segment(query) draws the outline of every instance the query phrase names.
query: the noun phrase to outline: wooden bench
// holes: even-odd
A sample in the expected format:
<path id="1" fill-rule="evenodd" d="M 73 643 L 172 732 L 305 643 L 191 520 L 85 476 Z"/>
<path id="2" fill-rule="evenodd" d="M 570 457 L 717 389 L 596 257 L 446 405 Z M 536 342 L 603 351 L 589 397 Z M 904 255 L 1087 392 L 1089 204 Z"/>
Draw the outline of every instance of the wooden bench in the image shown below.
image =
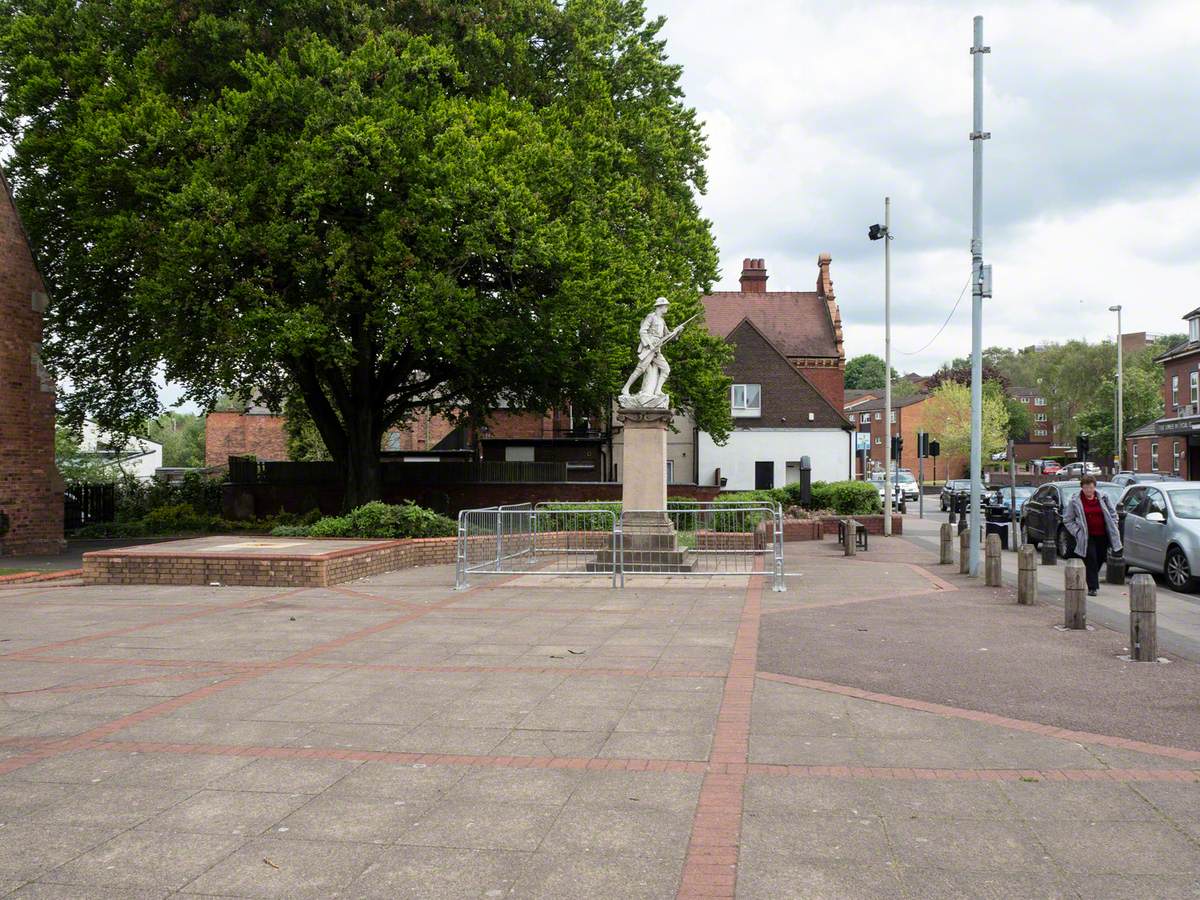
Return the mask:
<path id="1" fill-rule="evenodd" d="M 847 540 L 847 532 L 848 526 L 853 526 L 854 530 L 854 542 L 856 547 L 865 551 L 868 550 L 868 531 L 866 526 L 852 519 L 838 519 L 838 543 L 845 547 Z"/>

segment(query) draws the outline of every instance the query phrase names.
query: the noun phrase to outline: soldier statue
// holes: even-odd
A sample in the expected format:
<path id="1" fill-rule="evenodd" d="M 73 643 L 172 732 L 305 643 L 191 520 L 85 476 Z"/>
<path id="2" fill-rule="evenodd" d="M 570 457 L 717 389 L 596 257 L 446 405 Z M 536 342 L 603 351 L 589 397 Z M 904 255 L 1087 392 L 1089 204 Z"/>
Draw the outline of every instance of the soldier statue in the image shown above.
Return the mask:
<path id="1" fill-rule="evenodd" d="M 673 329 L 668 329 L 663 316 L 669 304 L 665 297 L 659 297 L 656 301 L 654 311 L 645 316 L 639 328 L 638 364 L 625 384 L 619 400 L 623 407 L 642 407 L 667 408 L 669 400 L 663 389 L 671 367 L 660 350 L 665 344 L 679 335 L 686 322 Z M 639 393 L 632 394 L 633 385 L 640 376 L 644 376 Z"/>

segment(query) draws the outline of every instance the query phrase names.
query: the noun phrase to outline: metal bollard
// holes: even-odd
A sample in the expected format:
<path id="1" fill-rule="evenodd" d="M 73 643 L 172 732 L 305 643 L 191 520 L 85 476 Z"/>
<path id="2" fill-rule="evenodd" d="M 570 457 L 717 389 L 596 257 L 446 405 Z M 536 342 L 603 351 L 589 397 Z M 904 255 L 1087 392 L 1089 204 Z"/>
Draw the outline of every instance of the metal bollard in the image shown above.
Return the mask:
<path id="1" fill-rule="evenodd" d="M 1057 564 L 1057 547 L 1055 541 L 1046 536 L 1043 540 L 1041 548 L 1041 564 L 1052 566 Z"/>
<path id="2" fill-rule="evenodd" d="M 1028 544 L 1022 544 L 1018 550 L 1018 595 L 1017 602 L 1021 605 L 1035 605 L 1037 601 L 1038 582 L 1037 577 L 1037 561 L 1035 548 Z"/>
<path id="3" fill-rule="evenodd" d="M 1067 561 L 1064 572 L 1064 628 L 1070 630 L 1086 629 L 1086 578 L 1083 560 L 1073 558 Z"/>
<path id="4" fill-rule="evenodd" d="M 943 523 L 940 528 L 940 564 L 953 564 L 952 532 L 953 530 L 950 523 Z"/>
<path id="5" fill-rule="evenodd" d="M 952 499 L 949 508 L 948 524 L 955 525 L 957 522 L 956 511 L 956 507 Z"/>
<path id="6" fill-rule="evenodd" d="M 985 560 L 984 564 L 985 578 L 985 585 L 992 587 L 1001 587 L 1001 540 L 998 534 L 993 533 L 987 536 L 985 544 Z"/>
<path id="7" fill-rule="evenodd" d="M 1129 594 L 1130 610 L 1130 658 L 1136 661 L 1157 662 L 1156 617 L 1156 585 L 1151 575 L 1139 574 L 1131 577 Z"/>
<path id="8" fill-rule="evenodd" d="M 1110 584 L 1121 585 L 1125 584 L 1127 572 L 1123 555 L 1119 554 L 1115 554 L 1110 551 L 1107 556 L 1105 573 L 1106 582 Z"/>
<path id="9" fill-rule="evenodd" d="M 969 570 L 969 532 L 965 530 L 961 530 L 959 536 L 959 545 L 960 549 L 959 556 L 959 574 L 968 574 Z"/>

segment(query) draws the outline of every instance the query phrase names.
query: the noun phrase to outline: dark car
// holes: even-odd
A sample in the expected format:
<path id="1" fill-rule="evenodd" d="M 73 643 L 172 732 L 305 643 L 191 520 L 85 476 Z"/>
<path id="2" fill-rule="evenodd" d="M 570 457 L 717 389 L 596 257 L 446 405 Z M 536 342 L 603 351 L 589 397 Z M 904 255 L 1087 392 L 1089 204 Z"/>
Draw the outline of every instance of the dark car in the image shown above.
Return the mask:
<path id="1" fill-rule="evenodd" d="M 1025 504 L 1036 491 L 1035 486 L 1018 485 L 1014 488 L 1008 487 L 995 488 L 986 495 L 985 518 L 989 520 L 1007 522 L 1011 521 L 1011 503 L 1013 490 L 1015 492 L 1018 524 L 1021 521 Z"/>
<path id="2" fill-rule="evenodd" d="M 1080 482 L 1054 482 L 1041 485 L 1025 503 L 1022 520 L 1023 542 L 1039 547 L 1046 539 L 1054 542 L 1060 559 L 1069 557 L 1074 552 L 1074 540 L 1062 525 L 1062 520 L 1065 504 L 1081 490 Z M 1110 482 L 1097 482 L 1097 490 L 1108 496 L 1116 509 L 1124 490 L 1123 486 Z"/>
<path id="3" fill-rule="evenodd" d="M 956 480 L 947 480 L 942 489 L 940 496 L 941 510 L 944 512 L 950 509 L 954 497 L 969 495 L 971 482 L 967 479 L 958 479 Z"/>
<path id="4" fill-rule="evenodd" d="M 1133 484 L 1139 484 L 1168 481 L 1181 481 L 1182 479 L 1177 475 L 1161 473 L 1139 473 L 1123 471 L 1113 477 L 1112 482 L 1124 487 Z"/>

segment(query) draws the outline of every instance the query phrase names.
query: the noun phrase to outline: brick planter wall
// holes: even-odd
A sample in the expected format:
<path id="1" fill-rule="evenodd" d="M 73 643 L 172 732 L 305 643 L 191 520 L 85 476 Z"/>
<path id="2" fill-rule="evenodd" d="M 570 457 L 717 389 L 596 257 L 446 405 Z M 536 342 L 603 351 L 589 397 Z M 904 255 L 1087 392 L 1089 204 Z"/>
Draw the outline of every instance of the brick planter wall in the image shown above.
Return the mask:
<path id="1" fill-rule="evenodd" d="M 399 569 L 423 565 L 448 564 L 455 562 L 456 537 L 389 541 L 320 554 L 296 555 L 277 554 L 256 556 L 229 553 L 139 552 L 112 550 L 83 554 L 83 577 L 85 584 L 150 584 L 205 585 L 214 583 L 241 586 L 323 587 Z"/>
<path id="2" fill-rule="evenodd" d="M 875 535 L 883 535 L 883 514 L 876 515 L 852 516 L 855 520 L 867 528 L 868 534 Z M 822 536 L 837 536 L 839 522 L 843 517 L 828 517 L 820 520 L 822 529 Z M 898 535 L 903 533 L 903 517 L 899 515 L 892 515 L 892 535 Z"/>

